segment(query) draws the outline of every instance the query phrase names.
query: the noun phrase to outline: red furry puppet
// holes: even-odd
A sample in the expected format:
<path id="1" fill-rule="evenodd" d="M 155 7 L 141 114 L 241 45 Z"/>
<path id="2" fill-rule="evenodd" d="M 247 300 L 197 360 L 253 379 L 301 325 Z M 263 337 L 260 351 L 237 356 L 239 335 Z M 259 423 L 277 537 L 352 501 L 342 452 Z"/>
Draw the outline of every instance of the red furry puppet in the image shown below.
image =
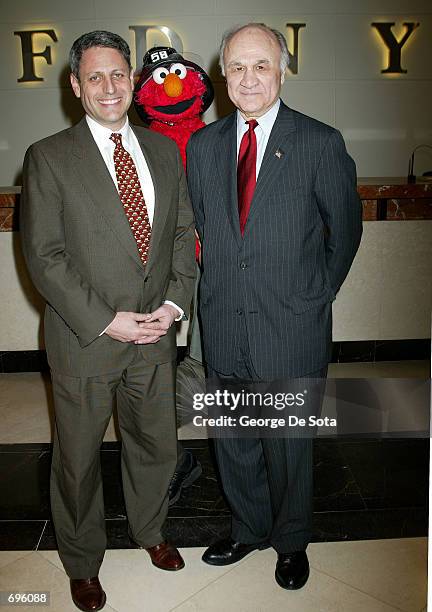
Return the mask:
<path id="1" fill-rule="evenodd" d="M 213 87 L 208 76 L 200 66 L 183 58 L 173 47 L 154 47 L 144 55 L 142 72 L 136 85 L 134 98 L 136 110 L 143 121 L 149 125 L 150 129 L 159 132 L 175 141 L 179 148 L 184 166 L 186 169 L 186 146 L 191 135 L 205 125 L 199 117 L 209 107 L 213 100 Z M 197 265 L 197 280 L 193 311 L 189 333 L 190 340 L 188 353 L 177 369 L 176 402 L 179 427 L 184 422 L 191 420 L 192 402 L 193 393 L 205 391 L 205 372 L 202 360 L 202 352 L 200 330 L 197 314 L 197 290 L 199 278 L 199 269 Z M 202 473 L 200 462 L 178 442 L 178 460 L 169 488 L 169 505 L 176 504 L 184 489 L 190 486 Z M 197 239 L 196 250 L 197 260 L 199 255 L 199 244 Z"/>
<path id="2" fill-rule="evenodd" d="M 213 100 L 213 87 L 208 76 L 202 68 L 196 64 L 183 58 L 173 47 L 154 47 L 148 51 L 144 57 L 142 71 L 135 88 L 135 107 L 142 120 L 149 124 L 150 129 L 161 133 L 175 141 L 179 147 L 184 166 L 186 167 L 186 146 L 191 134 L 206 125 L 200 120 L 200 115 L 209 107 Z"/>

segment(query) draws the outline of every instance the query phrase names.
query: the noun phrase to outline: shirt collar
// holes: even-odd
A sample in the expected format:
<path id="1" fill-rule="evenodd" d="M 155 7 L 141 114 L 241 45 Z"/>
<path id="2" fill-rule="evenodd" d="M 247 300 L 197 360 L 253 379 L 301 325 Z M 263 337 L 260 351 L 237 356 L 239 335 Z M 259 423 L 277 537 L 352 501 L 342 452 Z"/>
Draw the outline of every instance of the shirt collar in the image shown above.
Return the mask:
<path id="1" fill-rule="evenodd" d="M 258 123 L 268 138 L 272 129 L 278 113 L 280 106 L 280 98 L 278 98 L 274 105 L 263 115 L 257 118 Z M 247 130 L 245 126 L 245 120 L 241 114 L 239 110 L 237 110 L 237 130 L 239 134 Z"/>
<path id="2" fill-rule="evenodd" d="M 110 128 L 104 127 L 88 115 L 86 115 L 86 120 L 94 139 L 100 148 L 111 144 L 115 146 L 110 137 L 113 132 Z M 131 143 L 131 137 L 132 131 L 129 122 L 128 117 L 126 117 L 126 121 L 121 129 L 114 131 L 122 135 L 122 141 L 126 143 L 126 144 Z"/>

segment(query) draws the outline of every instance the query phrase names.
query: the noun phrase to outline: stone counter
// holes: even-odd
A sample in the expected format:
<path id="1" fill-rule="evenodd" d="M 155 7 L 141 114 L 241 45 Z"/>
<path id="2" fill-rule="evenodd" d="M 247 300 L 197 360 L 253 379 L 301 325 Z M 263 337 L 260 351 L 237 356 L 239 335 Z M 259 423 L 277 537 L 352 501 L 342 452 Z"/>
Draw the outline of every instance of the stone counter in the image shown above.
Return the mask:
<path id="1" fill-rule="evenodd" d="M 358 178 L 358 192 L 363 204 L 363 221 L 377 221 L 432 220 L 432 180 L 418 179 L 418 183 L 408 184 L 405 177 L 371 177 L 371 178 Z M 19 231 L 19 204 L 21 187 L 0 187 L 0 232 Z"/>

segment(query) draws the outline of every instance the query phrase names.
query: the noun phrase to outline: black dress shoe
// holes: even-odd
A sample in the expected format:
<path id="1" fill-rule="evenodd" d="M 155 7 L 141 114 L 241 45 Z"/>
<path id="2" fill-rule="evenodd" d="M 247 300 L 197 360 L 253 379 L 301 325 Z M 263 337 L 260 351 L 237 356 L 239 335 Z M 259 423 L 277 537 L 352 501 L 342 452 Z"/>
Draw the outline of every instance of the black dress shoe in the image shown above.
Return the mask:
<path id="1" fill-rule="evenodd" d="M 101 586 L 98 577 L 92 577 L 94 578 L 82 579 L 70 579 L 70 586 L 72 599 L 77 608 L 78 608 L 84 612 L 96 612 L 100 610 L 105 606 L 106 600 L 106 595 Z"/>
<path id="2" fill-rule="evenodd" d="M 202 474 L 202 467 L 200 463 L 191 452 L 185 451 L 181 459 L 177 464 L 173 475 L 170 482 L 168 491 L 169 495 L 169 506 L 174 505 L 179 499 L 183 489 L 188 487 L 194 483 Z"/>
<path id="3" fill-rule="evenodd" d="M 203 554 L 202 559 L 207 564 L 218 566 L 222 566 L 231 564 L 237 562 L 253 551 L 268 548 L 268 544 L 245 544 L 237 542 L 230 538 L 219 541 L 210 546 Z"/>
<path id="4" fill-rule="evenodd" d="M 306 552 L 304 551 L 297 551 L 295 552 L 278 554 L 278 560 L 276 565 L 275 578 L 277 583 L 283 588 L 291 590 L 296 590 L 302 588 L 307 582 L 309 575 L 309 564 Z"/>

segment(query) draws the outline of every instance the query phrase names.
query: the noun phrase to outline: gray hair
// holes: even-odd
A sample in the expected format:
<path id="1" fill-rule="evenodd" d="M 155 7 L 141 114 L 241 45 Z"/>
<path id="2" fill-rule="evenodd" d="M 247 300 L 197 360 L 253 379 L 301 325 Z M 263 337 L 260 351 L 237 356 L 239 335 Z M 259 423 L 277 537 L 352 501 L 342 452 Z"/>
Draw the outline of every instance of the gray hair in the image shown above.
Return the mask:
<path id="1" fill-rule="evenodd" d="M 130 58 L 130 49 L 127 43 L 123 38 L 116 34 L 108 31 L 94 31 L 81 35 L 72 45 L 69 56 L 70 69 L 77 79 L 79 79 L 79 69 L 82 56 L 84 51 L 92 47 L 106 47 L 118 50 L 128 64 L 129 69 L 132 69 Z"/>
<path id="2" fill-rule="evenodd" d="M 280 62 L 280 69 L 282 74 L 284 74 L 289 64 L 289 52 L 287 46 L 286 40 L 281 32 L 268 26 L 263 23 L 251 22 L 244 25 L 237 25 L 226 31 L 223 35 L 219 51 L 219 65 L 223 76 L 225 76 L 224 58 L 224 54 L 226 47 L 237 33 L 246 28 L 252 28 L 259 29 L 269 34 L 275 38 L 280 48 L 281 55 Z"/>

